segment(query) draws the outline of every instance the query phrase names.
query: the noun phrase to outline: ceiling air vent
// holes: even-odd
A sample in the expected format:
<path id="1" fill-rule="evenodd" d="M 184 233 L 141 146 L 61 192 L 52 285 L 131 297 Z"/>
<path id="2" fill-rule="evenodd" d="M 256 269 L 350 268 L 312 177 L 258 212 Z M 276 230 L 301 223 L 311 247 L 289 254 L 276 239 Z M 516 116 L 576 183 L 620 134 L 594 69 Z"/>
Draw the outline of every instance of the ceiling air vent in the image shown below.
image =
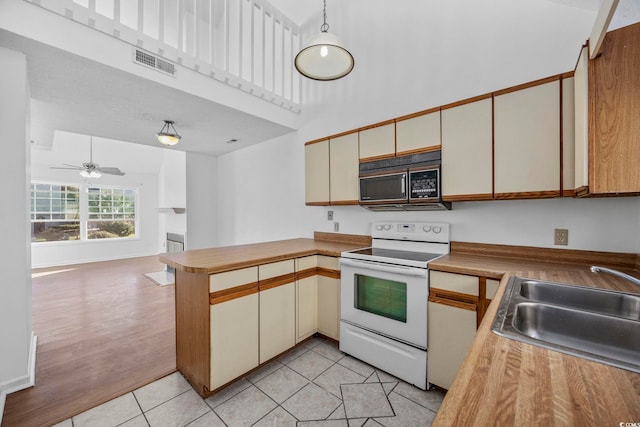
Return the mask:
<path id="1" fill-rule="evenodd" d="M 175 77 L 176 69 L 174 64 L 161 58 L 144 51 L 136 48 L 134 51 L 134 62 L 154 69 L 170 75 Z"/>

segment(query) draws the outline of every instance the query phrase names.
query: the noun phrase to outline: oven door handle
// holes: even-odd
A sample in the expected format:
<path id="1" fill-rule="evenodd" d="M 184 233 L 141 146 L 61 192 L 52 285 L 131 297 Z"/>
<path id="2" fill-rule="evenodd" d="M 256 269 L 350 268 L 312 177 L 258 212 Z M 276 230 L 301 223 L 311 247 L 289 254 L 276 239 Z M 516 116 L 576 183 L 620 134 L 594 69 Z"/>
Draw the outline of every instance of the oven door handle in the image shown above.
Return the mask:
<path id="1" fill-rule="evenodd" d="M 413 276 L 426 278 L 427 274 L 427 270 L 425 269 L 416 268 L 401 266 L 394 266 L 361 260 L 356 261 L 348 259 L 342 258 L 340 260 L 341 265 L 359 268 L 365 268 L 371 270 L 391 273 L 408 276 Z"/>

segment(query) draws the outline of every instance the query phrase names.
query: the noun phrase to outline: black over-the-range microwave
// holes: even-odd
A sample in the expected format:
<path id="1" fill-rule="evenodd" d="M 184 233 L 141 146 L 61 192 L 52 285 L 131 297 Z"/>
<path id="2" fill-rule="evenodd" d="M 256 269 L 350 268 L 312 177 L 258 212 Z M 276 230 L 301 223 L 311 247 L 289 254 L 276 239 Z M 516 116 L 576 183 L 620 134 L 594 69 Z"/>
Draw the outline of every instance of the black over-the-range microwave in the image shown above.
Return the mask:
<path id="1" fill-rule="evenodd" d="M 441 190 L 439 152 L 391 159 L 361 164 L 359 181 L 360 197 L 360 205 L 372 210 L 439 210 L 451 208 L 449 203 L 442 202 Z"/>

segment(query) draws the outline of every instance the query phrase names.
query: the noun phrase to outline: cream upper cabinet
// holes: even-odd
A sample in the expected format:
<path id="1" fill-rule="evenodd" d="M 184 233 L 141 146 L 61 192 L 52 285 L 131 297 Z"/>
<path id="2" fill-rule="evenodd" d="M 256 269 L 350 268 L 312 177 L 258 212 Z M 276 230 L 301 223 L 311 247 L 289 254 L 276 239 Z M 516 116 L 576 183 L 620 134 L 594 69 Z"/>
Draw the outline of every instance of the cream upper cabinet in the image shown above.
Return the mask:
<path id="1" fill-rule="evenodd" d="M 392 122 L 384 125 L 375 127 L 360 131 L 359 134 L 359 158 L 361 161 L 366 160 L 371 160 L 379 158 L 392 157 L 395 155 L 395 123 Z"/>
<path id="2" fill-rule="evenodd" d="M 442 164 L 441 168 L 442 178 L 442 192 L 444 200 L 475 200 L 492 199 L 492 183 L 493 175 L 492 164 L 492 102 L 491 97 L 441 110 L 442 126 Z"/>
<path id="3" fill-rule="evenodd" d="M 574 84 L 574 77 L 562 78 L 562 173 L 562 186 L 563 196 L 574 196 L 576 187 L 575 182 L 575 123 Z"/>
<path id="4" fill-rule="evenodd" d="M 324 140 L 319 142 L 309 143 L 305 146 L 305 201 L 307 205 L 328 205 L 330 200 L 329 173 L 329 140 Z"/>
<path id="5" fill-rule="evenodd" d="M 559 195 L 560 181 L 560 95 L 559 79 L 555 81 L 496 95 L 494 99 L 494 150 L 495 198 L 510 198 L 555 196 Z"/>
<path id="6" fill-rule="evenodd" d="M 358 133 L 355 132 L 350 134 L 330 139 L 329 145 L 330 197 L 331 204 L 357 204 L 359 200 L 359 164 Z"/>
<path id="7" fill-rule="evenodd" d="M 574 158 L 575 163 L 574 178 L 574 184 L 578 193 L 589 188 L 588 187 L 589 182 L 588 169 L 588 94 L 589 90 L 588 85 L 588 67 L 589 63 L 588 54 L 588 47 L 583 47 L 574 74 L 574 98 L 575 118 L 574 133 L 575 137 Z"/>
<path id="8" fill-rule="evenodd" d="M 397 155 L 404 155 L 418 152 L 435 150 L 440 149 L 441 141 L 440 110 L 406 119 L 396 121 L 396 151 Z"/>

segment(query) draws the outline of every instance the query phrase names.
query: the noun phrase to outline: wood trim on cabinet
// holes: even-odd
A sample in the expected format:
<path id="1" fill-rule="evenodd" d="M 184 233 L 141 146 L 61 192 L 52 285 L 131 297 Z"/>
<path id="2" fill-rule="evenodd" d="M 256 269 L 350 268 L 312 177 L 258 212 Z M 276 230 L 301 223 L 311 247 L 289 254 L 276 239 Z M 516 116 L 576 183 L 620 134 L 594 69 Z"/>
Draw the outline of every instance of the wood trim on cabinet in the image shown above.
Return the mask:
<path id="1" fill-rule="evenodd" d="M 321 138 L 306 142 L 305 141 L 305 146 L 314 144 L 323 142 L 328 140 L 330 138 L 328 137 L 323 137 L 325 138 Z"/>
<path id="2" fill-rule="evenodd" d="M 289 284 L 296 280 L 295 273 L 289 273 L 284 275 L 268 278 L 269 279 L 259 280 L 258 285 L 259 291 L 263 291 L 277 287 Z"/>
<path id="3" fill-rule="evenodd" d="M 563 73 L 559 76 L 561 76 L 561 79 L 565 79 L 572 78 L 575 76 L 575 71 L 570 71 L 568 72 Z"/>
<path id="4" fill-rule="evenodd" d="M 342 132 L 332 135 L 328 137 L 329 140 L 338 138 L 344 136 L 356 133 L 358 133 L 360 129 L 353 129 L 351 130 L 350 130 Z"/>
<path id="5" fill-rule="evenodd" d="M 427 301 L 431 302 L 445 305 L 466 310 L 471 311 L 477 312 L 477 308 L 476 304 L 473 304 L 460 301 L 443 298 L 429 296 Z"/>
<path id="6" fill-rule="evenodd" d="M 636 264 L 636 254 L 628 253 L 604 252 L 549 248 L 489 244 L 452 241 L 450 250 L 452 254 L 464 254 L 520 260 L 547 262 L 551 260 L 555 263 L 568 264 L 600 264 L 617 268 L 634 269 Z"/>
<path id="7" fill-rule="evenodd" d="M 364 158 L 359 159 L 359 163 L 381 160 L 385 159 L 394 158 L 395 156 L 395 154 L 387 154 L 383 155 L 375 156 Z"/>
<path id="8" fill-rule="evenodd" d="M 367 125 L 358 129 L 359 132 L 379 127 L 384 126 L 395 123 L 395 119 L 390 119 L 385 121 L 376 123 L 375 124 Z"/>
<path id="9" fill-rule="evenodd" d="M 342 200 L 340 201 L 331 201 L 330 204 L 332 206 L 353 205 L 359 205 L 359 200 Z"/>
<path id="10" fill-rule="evenodd" d="M 479 300 L 478 296 L 438 288 L 430 287 L 429 292 L 430 297 L 441 299 L 439 298 L 454 300 L 458 301 L 462 303 L 477 305 Z"/>
<path id="11" fill-rule="evenodd" d="M 359 245 L 363 245 L 363 247 L 371 246 L 372 242 L 371 236 L 363 235 L 348 234 L 314 231 L 314 240 L 331 242 L 352 244 Z"/>
<path id="12" fill-rule="evenodd" d="M 254 282 L 252 283 L 246 284 L 239 286 L 237 286 L 219 291 L 209 293 L 209 301 L 210 305 L 213 305 L 239 298 L 258 292 L 258 282 Z"/>
<path id="13" fill-rule="evenodd" d="M 491 159 L 492 167 L 491 171 L 492 177 L 492 199 L 495 199 L 495 183 L 496 179 L 495 174 L 496 167 L 495 166 L 495 109 L 495 95 L 492 95 L 491 98 Z"/>
<path id="14" fill-rule="evenodd" d="M 456 107 L 467 104 L 486 99 L 493 97 L 493 93 L 486 93 L 488 94 L 484 94 L 477 96 L 454 102 L 444 105 L 439 108 L 442 110 L 444 110 Z"/>
<path id="15" fill-rule="evenodd" d="M 546 191 L 524 192 L 494 193 L 494 199 L 499 200 L 531 199 L 554 198 L 560 197 L 560 191 L 555 190 L 551 191 Z"/>
<path id="16" fill-rule="evenodd" d="M 568 190 L 563 190 L 562 193 L 562 197 L 576 197 L 576 190 L 572 190 L 570 189 Z"/>
<path id="17" fill-rule="evenodd" d="M 577 197 L 583 197 L 588 195 L 589 193 L 589 187 L 587 186 L 582 186 L 575 189 L 575 193 Z"/>
<path id="18" fill-rule="evenodd" d="M 305 202 L 305 205 L 308 206 L 329 206 L 332 204 L 328 201 L 324 202 L 324 201 L 322 202 Z"/>
<path id="19" fill-rule="evenodd" d="M 208 388 L 210 383 L 210 317 L 209 294 L 209 276 L 205 274 L 199 274 L 176 270 L 176 282 L 181 285 L 175 287 L 176 355 L 176 367 L 182 373 L 197 392 L 201 395 L 205 395 L 209 392 Z"/>
<path id="20" fill-rule="evenodd" d="M 635 270 L 639 272 L 640 272 L 640 254 L 636 254 Z"/>
<path id="21" fill-rule="evenodd" d="M 296 281 L 315 276 L 317 273 L 317 267 L 313 267 L 311 268 L 295 272 L 295 279 Z"/>
<path id="22" fill-rule="evenodd" d="M 540 85 L 550 83 L 556 81 L 561 80 L 563 74 L 560 74 L 521 84 L 507 88 L 494 92 L 494 96 L 499 96 L 507 94 L 513 92 L 522 90 Z"/>
<path id="23" fill-rule="evenodd" d="M 559 82 L 559 169 L 559 182 L 560 196 L 564 195 L 564 163 L 563 145 L 564 125 L 563 121 L 564 117 L 563 110 L 563 85 L 564 81 L 561 75 Z"/>
<path id="24" fill-rule="evenodd" d="M 489 193 L 484 194 L 480 194 L 458 195 L 453 195 L 443 196 L 442 199 L 444 201 L 456 202 L 457 201 L 474 201 L 493 200 L 493 194 Z"/>
<path id="25" fill-rule="evenodd" d="M 438 107 L 440 106 L 428 109 L 398 117 L 394 119 L 396 123 L 400 121 L 408 120 L 414 118 L 429 114 L 440 111 L 441 107 Z"/>
<path id="26" fill-rule="evenodd" d="M 479 276 L 479 293 L 478 297 L 479 301 L 478 304 L 477 317 L 477 321 L 476 328 L 479 326 L 485 314 L 488 304 L 486 297 L 486 282 L 487 278 L 483 276 Z"/>
<path id="27" fill-rule="evenodd" d="M 402 156 L 416 154 L 430 152 L 436 151 L 440 151 L 441 149 L 441 145 L 435 145 L 437 146 L 432 146 L 418 149 L 402 151 L 403 152 L 396 152 L 397 157 L 398 156 Z"/>
<path id="28" fill-rule="evenodd" d="M 330 278 L 339 279 L 341 278 L 340 271 L 335 270 L 322 267 L 318 267 L 317 270 L 317 275 Z"/>

